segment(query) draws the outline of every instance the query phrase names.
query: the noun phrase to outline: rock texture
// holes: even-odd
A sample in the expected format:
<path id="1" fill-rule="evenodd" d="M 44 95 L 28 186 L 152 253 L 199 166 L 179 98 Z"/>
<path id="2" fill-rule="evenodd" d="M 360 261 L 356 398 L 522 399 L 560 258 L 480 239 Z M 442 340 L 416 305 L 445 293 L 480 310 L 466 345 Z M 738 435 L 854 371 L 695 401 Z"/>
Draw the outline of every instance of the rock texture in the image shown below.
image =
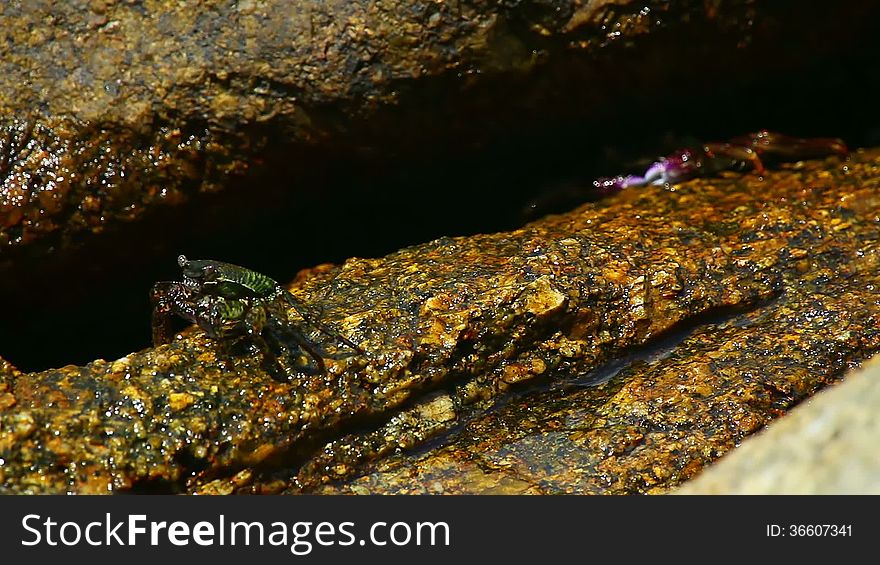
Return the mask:
<path id="1" fill-rule="evenodd" d="M 319 335 L 311 335 L 328 352 L 327 373 L 279 375 L 267 370 L 259 349 L 237 354 L 196 330 L 168 345 L 135 353 L 117 361 L 4 377 L 4 407 L 0 413 L 0 451 L 3 487 L 8 492 L 84 492 L 133 491 L 264 492 L 314 490 L 358 474 L 364 465 L 419 445 L 474 420 L 472 440 L 497 445 L 500 465 L 522 465 L 555 475 L 553 490 L 588 492 L 647 492 L 673 486 L 820 387 L 880 349 L 877 267 L 880 151 L 857 152 L 844 165 L 836 157 L 786 166 L 763 177 L 733 173 L 677 185 L 636 190 L 504 233 L 437 240 L 375 259 L 357 258 L 304 273 L 293 287 L 298 298 L 367 352 L 356 356 Z M 678 328 L 733 311 L 744 316 L 697 331 L 657 365 L 580 392 L 577 378 Z M 473 418 L 521 388 L 562 377 L 575 385 L 571 406 L 580 407 L 576 417 L 552 415 L 554 401 L 521 404 L 510 416 L 517 425 Z M 528 451 L 503 447 L 506 430 L 555 462 L 571 460 L 578 470 L 574 477 L 528 458 Z M 524 491 L 546 488 L 540 479 L 500 480 Z M 524 412 L 534 411 L 538 424 L 522 420 Z M 540 432 L 534 437 L 517 436 L 531 427 Z M 570 447 L 549 449 L 557 439 Z M 303 325 L 292 311 L 289 323 Z"/>
<path id="2" fill-rule="evenodd" d="M 674 492 L 678 494 L 880 494 L 880 450 L 877 439 L 880 435 L 877 407 L 880 402 L 880 363 L 875 360 L 846 377 L 845 381 L 821 392 L 758 434 L 748 439 L 734 451 Z"/>
<path id="3" fill-rule="evenodd" d="M 748 61 L 750 70 L 784 63 L 796 67 L 813 43 L 791 12 L 744 0 L 718 2 L 546 1 L 500 2 L 474 1 L 417 3 L 405 1 L 299 2 L 293 7 L 285 1 L 118 2 L 81 0 L 59 4 L 8 2 L 0 6 L 0 25 L 6 32 L 0 66 L 0 267 L 74 247 L 109 229 L 146 217 L 144 213 L 225 188 L 250 169 L 288 164 L 293 178 L 314 167 L 316 155 L 327 160 L 366 149 L 393 153 L 429 144 L 433 147 L 479 143 L 486 132 L 554 115 L 604 115 L 620 91 L 710 79 L 713 66 L 724 64 L 732 74 L 742 67 L 731 54 L 757 36 L 806 45 L 794 57 L 782 52 Z M 823 45 L 841 46 L 864 20 L 856 4 L 821 15 Z M 626 51 L 638 40 L 658 36 L 642 66 Z M 714 45 L 696 58 L 689 42 Z M 682 52 L 687 52 L 687 64 L 678 65 Z"/>
<path id="4" fill-rule="evenodd" d="M 880 314 L 876 294 L 848 288 L 850 284 L 876 285 L 876 275 L 847 280 L 823 283 L 821 289 L 807 285 L 801 290 L 789 289 L 776 300 L 743 314 L 716 318 L 688 334 L 616 363 L 605 369 L 549 388 L 513 396 L 487 414 L 471 419 L 443 445 L 419 454 L 403 454 L 381 461 L 362 477 L 317 488 L 321 493 L 456 493 L 613 494 L 662 493 L 693 476 L 729 449 L 740 465 L 728 471 L 734 484 L 751 485 L 762 480 L 754 450 L 738 459 L 735 447 L 751 434 L 823 385 L 834 382 L 842 373 L 878 347 L 878 333 L 872 326 Z M 846 439 L 828 445 L 829 473 L 844 467 L 858 472 L 860 461 L 876 461 L 878 451 L 868 447 L 870 429 L 865 429 L 863 450 L 852 457 Z M 786 435 L 787 449 L 766 448 L 776 454 L 768 465 L 784 466 L 795 451 L 802 458 L 814 445 L 801 446 Z M 865 299 L 866 309 L 853 311 L 850 304 Z M 805 426 L 823 426 L 820 421 L 806 419 L 799 420 Z M 823 439 L 839 430 L 834 426 L 820 434 Z M 835 485 L 844 484 L 851 476 L 843 472 Z M 867 407 L 852 416 L 857 420 L 864 417 Z M 825 470 L 816 470 L 816 476 L 825 477 Z M 352 444 L 351 438 L 336 443 Z"/>

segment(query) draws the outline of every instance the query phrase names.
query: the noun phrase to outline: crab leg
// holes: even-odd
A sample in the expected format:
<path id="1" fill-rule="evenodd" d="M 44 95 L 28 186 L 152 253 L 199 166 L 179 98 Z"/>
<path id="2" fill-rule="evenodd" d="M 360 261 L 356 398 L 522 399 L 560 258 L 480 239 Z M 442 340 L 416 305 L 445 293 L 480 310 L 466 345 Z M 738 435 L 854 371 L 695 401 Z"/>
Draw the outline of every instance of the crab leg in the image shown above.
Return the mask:
<path id="1" fill-rule="evenodd" d="M 278 349 L 282 352 L 285 359 L 290 357 L 290 347 L 291 342 L 304 351 L 314 362 L 319 372 L 326 373 L 326 367 L 322 355 L 311 342 L 299 330 L 288 324 L 281 323 L 275 318 L 270 317 L 263 336 L 266 341 L 270 342 Z M 281 366 L 287 375 L 291 373 L 286 366 Z"/>
<path id="2" fill-rule="evenodd" d="M 749 147 L 760 153 L 772 154 L 791 159 L 803 159 L 834 154 L 844 157 L 849 154 L 849 150 L 844 141 L 838 138 L 797 138 L 784 135 L 779 133 L 763 130 L 756 133 L 738 137 L 731 140 L 731 144 Z"/>
<path id="3" fill-rule="evenodd" d="M 765 172 L 765 168 L 760 159 L 757 151 L 746 145 L 741 145 L 731 142 L 726 143 L 708 143 L 703 145 L 703 150 L 709 159 L 728 158 L 734 161 L 750 162 L 756 172 L 760 175 Z"/>
<path id="4" fill-rule="evenodd" d="M 764 130 L 756 133 L 740 136 L 723 143 L 709 142 L 696 149 L 681 149 L 653 163 L 642 176 L 631 175 L 599 178 L 592 184 L 599 195 L 610 194 L 629 187 L 679 182 L 696 176 L 711 174 L 731 168 L 742 163 L 750 163 L 758 174 L 763 174 L 766 170 L 760 155 L 764 154 L 775 155 L 785 159 L 802 159 L 836 154 L 844 158 L 849 152 L 846 144 L 839 138 L 797 138 Z"/>
<path id="5" fill-rule="evenodd" d="M 291 293 L 282 289 L 284 300 L 295 309 L 302 319 L 319 330 L 326 335 L 337 340 L 360 354 L 364 354 L 364 351 L 357 345 L 350 340 L 343 336 L 338 332 L 330 328 L 318 319 L 313 317 L 299 301 L 293 297 Z"/>
<path id="6" fill-rule="evenodd" d="M 153 308 L 151 321 L 152 339 L 154 346 L 170 343 L 173 337 L 173 333 L 171 329 L 171 315 L 176 314 L 185 318 L 189 321 L 195 323 L 196 319 L 194 305 L 191 300 L 192 290 L 176 282 L 158 282 L 152 288 L 150 297 Z"/>

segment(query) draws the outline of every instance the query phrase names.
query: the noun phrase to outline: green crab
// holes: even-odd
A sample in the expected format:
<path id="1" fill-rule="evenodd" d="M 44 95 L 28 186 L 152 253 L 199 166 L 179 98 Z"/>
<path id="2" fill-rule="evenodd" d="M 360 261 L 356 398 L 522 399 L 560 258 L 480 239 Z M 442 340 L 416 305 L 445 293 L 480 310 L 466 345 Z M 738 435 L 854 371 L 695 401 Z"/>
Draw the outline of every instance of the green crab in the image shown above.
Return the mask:
<path id="1" fill-rule="evenodd" d="M 298 347 L 312 359 L 318 371 L 326 372 L 325 364 L 319 346 L 310 340 L 288 316 L 289 309 L 293 308 L 304 322 L 359 354 L 365 353 L 360 347 L 314 317 L 305 306 L 275 280 L 244 267 L 214 260 L 189 260 L 181 254 L 177 262 L 183 272 L 183 281 L 160 281 L 153 286 L 150 295 L 152 306 L 152 338 L 155 346 L 172 341 L 171 317 L 175 315 L 197 325 L 210 337 L 226 345 L 247 341 L 256 346 L 269 358 L 276 362 L 287 375 L 293 370 L 286 363 L 291 357 L 293 347 Z"/>

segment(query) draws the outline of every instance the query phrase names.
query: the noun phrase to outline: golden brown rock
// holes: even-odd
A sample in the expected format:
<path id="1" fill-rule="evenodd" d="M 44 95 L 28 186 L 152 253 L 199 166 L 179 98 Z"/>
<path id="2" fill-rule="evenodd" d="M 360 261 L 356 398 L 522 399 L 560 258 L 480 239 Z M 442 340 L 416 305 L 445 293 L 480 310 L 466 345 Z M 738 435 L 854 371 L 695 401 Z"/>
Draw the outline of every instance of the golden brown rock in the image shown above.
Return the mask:
<path id="1" fill-rule="evenodd" d="M 747 312 L 740 322 L 699 331 L 689 340 L 690 361 L 674 355 L 656 366 L 656 374 L 616 379 L 592 392 L 576 429 L 526 439 L 546 450 L 562 440 L 585 448 L 593 473 L 556 490 L 640 492 L 665 487 L 692 473 L 814 389 L 839 376 L 846 366 L 878 350 L 873 277 L 877 264 L 880 150 L 856 154 L 844 168 L 836 158 L 795 165 L 760 177 L 734 174 L 674 186 L 640 189 L 505 233 L 441 239 L 376 259 L 352 258 L 339 267 L 318 269 L 297 281 L 296 296 L 324 313 L 324 320 L 360 345 L 367 354 L 348 357 L 328 339 L 312 336 L 339 359 L 327 359 L 327 374 L 295 375 L 286 383 L 264 372 L 259 355 L 230 356 L 198 330 L 171 343 L 118 360 L 6 378 L 15 403 L 0 412 L 0 447 L 4 489 L 9 492 L 206 491 L 269 492 L 291 484 L 309 488 L 350 475 L 365 462 L 425 442 L 529 382 L 583 374 L 683 324 L 733 309 Z M 478 482 L 526 492 L 541 490 L 531 479 L 486 477 Z M 543 423 L 520 418 L 522 410 L 513 412 L 515 434 Z M 516 454 L 507 454 L 504 465 L 516 467 Z M 749 325 L 763 325 L 761 332 L 745 333 Z M 559 455 L 574 453 L 560 443 Z M 720 335 L 718 342 L 701 335 Z"/>
<path id="2" fill-rule="evenodd" d="M 588 3 L 580 0 L 499 2 L 475 1 L 415 3 L 402 0 L 298 3 L 293 9 L 284 0 L 256 0 L 243 3 L 203 0 L 184 4 L 172 1 L 40 4 L 9 2 L 0 5 L 0 25 L 6 32 L 0 74 L 0 251 L 6 261 L 72 249 L 98 233 L 144 218 L 146 212 L 224 188 L 263 163 L 290 164 L 294 175 L 313 169 L 317 155 L 333 163 L 341 156 L 370 147 L 393 153 L 415 147 L 480 143 L 488 124 L 499 123 L 498 131 L 558 114 L 601 116 L 628 85 L 631 92 L 711 78 L 702 68 L 724 65 L 730 75 L 741 67 L 733 53 L 757 34 L 781 44 L 795 38 L 796 54 L 756 52 L 748 67 L 792 65 L 809 59 L 811 46 L 825 54 L 843 46 L 838 28 L 845 27 L 845 38 L 858 36 L 860 22 L 872 21 L 870 10 L 852 1 L 845 7 L 824 6 L 821 12 L 779 9 L 745 0 L 679 3 L 621 0 Z M 826 42 L 812 42 L 799 18 L 806 14 L 820 19 Z M 651 57 L 633 57 L 630 49 L 638 39 L 662 37 L 643 48 Z M 247 190 L 253 200 L 269 196 L 259 184 Z M 690 47 L 695 40 L 704 45 L 705 60 Z"/>

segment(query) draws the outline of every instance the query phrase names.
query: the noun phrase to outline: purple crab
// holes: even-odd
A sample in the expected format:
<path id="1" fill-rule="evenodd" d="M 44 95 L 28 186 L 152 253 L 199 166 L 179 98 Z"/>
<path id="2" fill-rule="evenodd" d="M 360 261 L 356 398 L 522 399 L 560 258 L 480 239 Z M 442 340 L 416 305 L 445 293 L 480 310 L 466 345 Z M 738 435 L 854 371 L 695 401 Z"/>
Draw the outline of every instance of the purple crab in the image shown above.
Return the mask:
<path id="1" fill-rule="evenodd" d="M 684 148 L 653 163 L 642 176 L 626 175 L 599 178 L 592 183 L 600 195 L 606 195 L 634 186 L 659 185 L 678 182 L 698 176 L 713 174 L 718 172 L 751 164 L 756 173 L 763 174 L 765 169 L 760 157 L 763 154 L 774 155 L 781 159 L 804 159 L 835 154 L 845 157 L 850 153 L 845 143 L 838 138 L 795 138 L 764 130 L 756 133 L 737 137 L 725 143 L 707 143 L 698 148 Z"/>

